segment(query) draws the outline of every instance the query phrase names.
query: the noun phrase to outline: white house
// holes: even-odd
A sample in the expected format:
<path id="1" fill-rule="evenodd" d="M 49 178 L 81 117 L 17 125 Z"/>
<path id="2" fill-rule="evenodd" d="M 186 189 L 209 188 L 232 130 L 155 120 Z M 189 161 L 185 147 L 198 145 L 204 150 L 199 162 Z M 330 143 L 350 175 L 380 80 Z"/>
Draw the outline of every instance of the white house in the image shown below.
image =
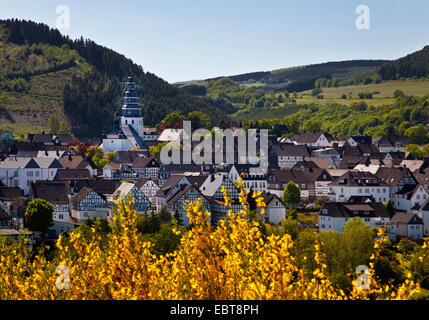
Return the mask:
<path id="1" fill-rule="evenodd" d="M 270 152 L 270 157 L 274 157 L 276 161 L 279 168 L 291 168 L 297 163 L 304 160 L 304 158 L 310 156 L 306 146 L 305 145 L 283 144 L 272 145 Z"/>
<path id="2" fill-rule="evenodd" d="M 263 192 L 267 192 L 268 186 L 265 175 L 251 174 L 250 168 L 258 166 L 255 166 L 247 164 L 233 164 L 228 172 L 228 176 L 230 180 L 236 183 L 239 177 L 243 178 L 243 183 L 246 190 L 252 190 L 257 192 L 261 191 Z"/>
<path id="3" fill-rule="evenodd" d="M 367 172 L 350 171 L 345 174 L 335 179 L 330 185 L 330 199 L 336 202 L 347 202 L 352 196 L 356 196 L 360 197 L 365 196 L 372 196 L 376 202 L 386 202 L 390 199 L 389 189 L 389 185 L 384 182 L 371 173 Z"/>
<path id="4" fill-rule="evenodd" d="M 158 209 L 162 208 L 157 205 L 158 204 L 156 200 L 156 195 L 160 188 L 154 181 L 149 178 L 141 178 L 136 182 L 136 186 L 142 191 L 152 204 L 152 205 L 155 210 L 160 210 Z"/>
<path id="5" fill-rule="evenodd" d="M 367 202 L 363 203 L 347 203 L 329 202 L 324 204 L 319 214 L 319 231 L 335 231 L 343 234 L 345 224 L 355 217 L 359 217 L 363 222 L 372 228 L 377 227 L 382 227 L 387 226 L 390 222 L 390 215 L 389 213 L 382 203 Z"/>
<path id="6" fill-rule="evenodd" d="M 319 132 L 307 132 L 302 134 L 293 136 L 292 140 L 293 140 L 295 144 L 300 145 L 305 145 L 309 147 L 316 147 L 320 148 L 324 147 L 328 147 L 330 142 L 331 138 L 329 135 Z"/>
<path id="7" fill-rule="evenodd" d="M 30 197 L 32 200 L 37 198 L 42 199 L 52 204 L 54 208 L 53 216 L 54 226 L 49 231 L 48 236 L 51 238 L 55 238 L 64 233 L 72 231 L 75 227 L 75 224 L 71 221 L 70 217 L 69 194 L 69 188 L 67 182 L 45 181 L 39 181 L 39 182 L 31 184 Z"/>
<path id="8" fill-rule="evenodd" d="M 392 240 L 396 240 L 398 236 L 404 237 L 408 237 L 415 240 L 419 240 L 423 239 L 424 230 L 423 232 L 424 227 L 423 220 L 416 214 L 404 212 L 397 212 L 392 218 L 390 223 L 387 228 L 387 232 L 392 239 Z"/>
<path id="9" fill-rule="evenodd" d="M 109 212 L 108 204 L 105 197 L 97 193 L 92 189 L 87 187 L 83 187 L 71 200 L 71 217 L 79 224 L 83 223 L 89 219 L 100 219 L 104 220 L 107 219 Z"/>
<path id="10" fill-rule="evenodd" d="M 273 194 L 266 193 L 262 193 L 262 196 L 266 205 L 265 210 L 265 214 L 261 216 L 261 208 L 258 208 L 257 212 L 259 213 L 262 220 L 268 223 L 274 224 L 278 224 L 286 218 L 286 207 L 279 197 Z"/>
<path id="11" fill-rule="evenodd" d="M 37 158 L 9 157 L 0 163 L 0 179 L 5 186 L 12 187 L 19 187 L 24 191 L 24 195 L 29 195 L 31 183 L 41 180 L 53 180 L 58 170 L 63 168 L 60 162 L 55 158 L 47 158 L 49 157 Z"/>

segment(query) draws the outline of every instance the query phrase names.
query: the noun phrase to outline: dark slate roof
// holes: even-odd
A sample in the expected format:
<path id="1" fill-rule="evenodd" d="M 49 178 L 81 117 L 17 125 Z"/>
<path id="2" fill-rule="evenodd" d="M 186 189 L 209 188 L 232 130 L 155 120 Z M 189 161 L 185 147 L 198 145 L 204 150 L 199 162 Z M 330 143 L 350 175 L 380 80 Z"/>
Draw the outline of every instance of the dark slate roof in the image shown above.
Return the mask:
<path id="1" fill-rule="evenodd" d="M 33 134 L 31 142 L 33 142 L 47 144 L 57 144 L 56 141 L 58 138 L 58 143 L 64 145 L 66 145 L 71 142 L 75 140 L 74 139 L 70 134 L 58 134 L 54 135 L 50 134 Z"/>
<path id="2" fill-rule="evenodd" d="M 359 217 L 375 217 L 390 218 L 390 214 L 382 203 L 368 203 L 360 204 L 342 203 L 328 202 L 323 205 L 319 215 L 324 216 L 328 216 L 336 218 L 350 218 L 358 216 Z M 327 213 L 324 213 L 325 209 L 327 210 Z"/>
<path id="3" fill-rule="evenodd" d="M 151 157 L 139 157 L 137 158 L 136 158 L 131 167 L 134 168 L 159 168 L 160 166 L 160 165 L 157 160 Z"/>
<path id="4" fill-rule="evenodd" d="M 148 181 L 152 181 L 153 183 L 153 180 L 147 177 L 143 177 L 145 178 L 140 178 L 135 184 L 139 189 L 143 187 Z M 156 184 L 155 181 L 154 183 Z"/>
<path id="5" fill-rule="evenodd" d="M 43 143 L 39 142 L 21 142 L 15 141 L 12 148 L 13 150 L 18 152 L 21 151 L 36 151 L 45 150 L 44 145 Z"/>
<path id="6" fill-rule="evenodd" d="M 277 195 L 269 193 L 263 192 L 262 191 L 261 196 L 262 196 L 264 200 L 263 201 L 266 205 L 268 207 L 270 206 L 272 201 L 277 200 L 282 204 L 284 205 L 282 201 Z"/>
<path id="7" fill-rule="evenodd" d="M 201 186 L 205 181 L 205 180 L 209 177 L 204 175 L 200 175 L 198 176 L 186 176 L 186 178 L 190 183 L 192 185 L 199 189 Z"/>
<path id="8" fill-rule="evenodd" d="M 381 136 L 383 137 L 378 137 L 374 139 L 374 144 L 378 145 L 378 147 L 393 147 L 398 144 L 405 145 L 407 145 L 411 143 L 411 141 L 409 137 L 403 136 Z"/>
<path id="9" fill-rule="evenodd" d="M 377 178 L 377 176 L 369 172 L 354 171 L 350 171 L 345 174 L 339 177 L 333 181 L 330 185 L 333 186 L 355 186 L 353 187 L 362 186 L 366 186 L 370 187 L 377 186 L 388 186 L 386 183 Z M 339 183 L 343 179 L 346 183 Z M 369 183 L 368 180 L 372 180 Z"/>
<path id="10" fill-rule="evenodd" d="M 147 156 L 147 153 L 142 151 L 117 151 L 116 154 L 115 158 L 115 162 L 120 163 L 128 163 L 130 164 L 134 162 L 138 157 Z"/>
<path id="11" fill-rule="evenodd" d="M 77 181 L 76 186 L 79 190 L 84 187 L 88 187 L 92 189 L 99 194 L 113 194 L 120 185 L 122 181 L 116 180 L 84 180 L 80 181 Z"/>
<path id="12" fill-rule="evenodd" d="M 32 184 L 31 187 L 33 198 L 38 198 L 43 199 L 53 204 L 64 204 L 69 203 L 69 197 L 68 199 L 69 189 L 67 183 L 63 182 L 42 181 L 44 182 L 37 182 Z"/>
<path id="13" fill-rule="evenodd" d="M 332 178 L 327 170 L 319 168 L 304 168 L 302 169 L 298 168 L 288 170 L 271 170 L 268 174 L 268 176 L 273 176 L 276 181 L 285 183 L 289 181 L 309 182 L 322 181 L 332 181 Z M 271 182 L 273 181 L 270 177 L 267 182 Z M 325 173 L 326 177 L 324 179 L 323 176 Z"/>
<path id="14" fill-rule="evenodd" d="M 62 169 L 58 170 L 56 175 L 53 180 L 61 180 L 65 181 L 78 180 L 85 180 L 90 179 L 90 175 L 88 170 L 86 169 Z"/>
<path id="15" fill-rule="evenodd" d="M 308 132 L 297 135 L 294 135 L 292 139 L 299 143 L 315 143 L 319 139 L 322 134 L 321 132 Z"/>
<path id="16" fill-rule="evenodd" d="M 350 137 L 357 143 L 367 144 L 371 144 L 372 143 L 372 139 L 371 136 L 363 135 L 354 135 Z"/>
<path id="17" fill-rule="evenodd" d="M 278 156 L 291 156 L 306 157 L 310 156 L 310 155 L 306 146 L 304 145 L 284 144 L 275 144 L 277 145 L 272 145 L 272 149 L 276 154 Z"/>
<path id="18" fill-rule="evenodd" d="M 95 192 L 92 188 L 84 187 L 72 198 L 71 202 L 73 202 L 77 203 L 81 201 L 87 197 L 90 193 Z M 105 199 L 105 197 L 104 196 L 99 194 L 99 196 Z"/>
<path id="19" fill-rule="evenodd" d="M 388 184 L 390 186 L 397 186 L 401 180 L 402 180 L 405 175 L 410 174 L 413 179 L 413 177 L 409 169 L 401 167 L 380 167 L 377 171 L 375 175 L 381 180 Z"/>
<path id="20" fill-rule="evenodd" d="M 0 187 L 0 199 L 5 200 L 11 200 L 15 198 L 23 197 L 23 191 L 21 188 L 17 187 L 2 187 L 4 186 Z"/>

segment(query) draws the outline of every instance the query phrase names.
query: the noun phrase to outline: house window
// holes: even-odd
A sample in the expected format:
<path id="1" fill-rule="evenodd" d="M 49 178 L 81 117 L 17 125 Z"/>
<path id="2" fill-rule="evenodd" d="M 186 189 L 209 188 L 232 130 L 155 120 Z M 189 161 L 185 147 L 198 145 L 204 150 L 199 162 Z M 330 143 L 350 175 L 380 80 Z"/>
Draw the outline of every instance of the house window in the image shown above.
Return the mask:
<path id="1" fill-rule="evenodd" d="M 360 187 L 358 190 L 358 193 L 362 193 L 362 189 Z"/>
<path id="2" fill-rule="evenodd" d="M 63 214 L 59 214 L 59 218 L 60 220 L 64 219 L 64 218 Z"/>
<path id="3" fill-rule="evenodd" d="M 33 171 L 27 171 L 27 177 L 32 177 L 33 175 Z"/>
<path id="4" fill-rule="evenodd" d="M 35 171 L 35 176 L 38 177 L 40 176 L 40 172 L 39 171 Z"/>

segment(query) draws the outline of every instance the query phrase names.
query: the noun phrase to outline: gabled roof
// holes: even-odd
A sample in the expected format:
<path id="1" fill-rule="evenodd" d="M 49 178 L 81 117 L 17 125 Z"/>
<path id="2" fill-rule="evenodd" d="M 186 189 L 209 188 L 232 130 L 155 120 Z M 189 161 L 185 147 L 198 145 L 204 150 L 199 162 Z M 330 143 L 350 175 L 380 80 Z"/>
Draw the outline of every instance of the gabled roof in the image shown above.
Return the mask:
<path id="1" fill-rule="evenodd" d="M 269 193 L 263 192 L 261 194 L 262 198 L 263 196 L 263 201 L 266 205 L 267 207 L 271 206 L 272 202 L 276 200 L 280 203 L 284 205 L 284 204 L 280 198 L 277 195 Z"/>
<path id="2" fill-rule="evenodd" d="M 115 161 L 117 163 L 127 163 L 131 164 L 132 163 L 139 157 L 147 156 L 146 152 L 140 151 L 118 151 L 116 152 Z"/>
<path id="3" fill-rule="evenodd" d="M 55 134 L 57 135 L 49 134 L 33 134 L 31 142 L 33 142 L 47 144 L 56 144 L 56 140 L 60 144 L 66 145 L 71 142 L 75 140 L 74 139 L 70 134 Z"/>
<path id="4" fill-rule="evenodd" d="M 294 135 L 292 139 L 298 143 L 303 143 L 307 144 L 316 143 L 321 136 L 325 134 L 321 132 L 308 132 L 297 135 Z M 325 135 L 328 141 L 329 141 L 327 136 Z"/>
<path id="5" fill-rule="evenodd" d="M 3 200 L 12 200 L 16 198 L 23 197 L 23 191 L 21 188 L 17 187 L 7 187 L 1 186 L 0 189 L 0 199 Z"/>
<path id="6" fill-rule="evenodd" d="M 139 157 L 137 158 L 136 158 L 131 167 L 134 168 L 159 168 L 160 166 L 160 165 L 157 160 L 152 157 Z"/>
<path id="7" fill-rule="evenodd" d="M 100 180 L 85 180 L 77 181 L 76 186 L 79 190 L 84 187 L 88 187 L 92 189 L 99 194 L 113 194 L 118 187 L 120 186 L 121 182 L 118 180 L 106 180 L 102 179 Z"/>
<path id="8" fill-rule="evenodd" d="M 310 156 L 306 146 L 304 145 L 284 144 L 274 144 L 276 145 L 272 145 L 272 148 L 275 153 L 279 156 L 287 157 L 289 156 L 302 157 L 306 157 Z"/>
<path id="9" fill-rule="evenodd" d="M 40 158 L 24 157 L 17 157 L 13 156 L 11 157 L 7 157 L 4 161 L 0 162 L 0 168 L 13 168 L 17 169 L 22 168 L 30 169 L 47 168 L 62 168 L 60 162 L 55 158 L 44 157 Z"/>
<path id="10" fill-rule="evenodd" d="M 421 225 L 423 224 L 423 220 L 416 215 L 416 214 L 404 212 L 397 212 L 392 218 L 391 220 L 391 224 L 416 224 Z"/>
<path id="11" fill-rule="evenodd" d="M 215 194 L 219 189 L 225 182 L 231 182 L 232 185 L 232 183 L 227 175 L 222 173 L 216 173 L 218 174 L 213 174 L 208 177 L 201 186 L 200 190 L 202 194 L 208 197 L 213 197 Z"/>
<path id="12" fill-rule="evenodd" d="M 84 187 L 72 198 L 71 202 L 77 203 L 82 201 L 84 199 L 90 194 L 93 192 L 95 192 L 92 188 Z M 98 196 L 103 197 L 101 198 L 105 199 L 104 196 L 100 195 Z"/>
<path id="13" fill-rule="evenodd" d="M 88 158 L 88 157 L 76 155 L 68 155 L 63 158 L 60 162 L 63 168 L 70 169 L 84 169 L 89 165 L 92 169 L 96 169 L 97 168 L 91 159 Z"/>
<path id="14" fill-rule="evenodd" d="M 199 189 L 201 186 L 205 181 L 208 177 L 204 175 L 192 176 L 194 175 L 188 175 L 190 176 L 186 176 L 186 178 L 189 182 L 192 185 Z"/>
<path id="15" fill-rule="evenodd" d="M 89 171 L 86 169 L 62 169 L 58 170 L 54 178 L 54 180 L 70 181 L 73 180 L 86 180 L 91 178 Z"/>
<path id="16" fill-rule="evenodd" d="M 397 186 L 400 182 L 407 174 L 411 176 L 410 177 L 414 179 L 414 178 L 409 169 L 401 167 L 381 167 L 376 171 L 376 176 L 381 180 L 388 184 L 390 186 Z"/>
<path id="17" fill-rule="evenodd" d="M 304 161 L 310 161 L 317 165 L 320 168 L 327 169 L 335 164 L 331 157 L 325 157 L 306 157 L 305 156 Z"/>
<path id="18" fill-rule="evenodd" d="M 345 174 L 335 179 L 330 185 L 333 186 L 338 186 L 357 187 L 362 186 L 362 187 L 366 186 L 370 187 L 379 186 L 389 186 L 375 175 L 369 172 L 350 171 Z M 344 183 L 340 183 L 340 181 L 344 181 Z"/>
<path id="19" fill-rule="evenodd" d="M 267 174 L 274 177 L 275 181 L 279 182 L 284 183 L 291 181 L 298 182 L 304 182 L 327 181 L 331 181 L 332 177 L 327 170 L 319 168 L 296 168 L 289 170 L 272 170 Z M 273 181 L 272 179 L 269 179 L 269 183 Z M 324 174 L 327 177 L 323 177 Z"/>
<path id="20" fill-rule="evenodd" d="M 400 164 L 400 166 L 408 168 L 411 172 L 414 172 L 421 169 L 422 167 L 423 169 L 426 165 L 424 160 L 403 160 Z"/>
<path id="21" fill-rule="evenodd" d="M 371 136 L 365 135 L 352 135 L 351 138 L 357 143 L 366 144 L 370 144 L 372 143 L 372 139 Z"/>
<path id="22" fill-rule="evenodd" d="M 43 199 L 53 204 L 65 204 L 69 203 L 69 197 L 68 199 L 69 189 L 67 183 L 65 182 L 40 181 L 32 184 L 31 187 L 33 198 L 38 198 Z"/>
<path id="23" fill-rule="evenodd" d="M 411 143 L 411 141 L 409 137 L 403 136 L 381 136 L 383 137 L 378 137 L 374 139 L 374 144 L 378 145 L 379 148 L 386 147 L 393 147 L 397 145 L 398 144 L 405 146 Z"/>
<path id="24" fill-rule="evenodd" d="M 128 195 L 130 192 L 135 186 L 133 183 L 125 182 L 123 182 L 116 190 L 114 193 L 114 195 L 116 195 L 120 197 L 124 197 Z"/>
<path id="25" fill-rule="evenodd" d="M 341 218 L 366 217 L 370 218 L 373 217 L 390 218 L 390 214 L 386 208 L 382 203 L 376 203 L 370 202 L 363 204 L 337 203 L 335 202 L 326 202 L 323 206 L 319 214 L 321 216 L 327 216 L 335 218 Z"/>

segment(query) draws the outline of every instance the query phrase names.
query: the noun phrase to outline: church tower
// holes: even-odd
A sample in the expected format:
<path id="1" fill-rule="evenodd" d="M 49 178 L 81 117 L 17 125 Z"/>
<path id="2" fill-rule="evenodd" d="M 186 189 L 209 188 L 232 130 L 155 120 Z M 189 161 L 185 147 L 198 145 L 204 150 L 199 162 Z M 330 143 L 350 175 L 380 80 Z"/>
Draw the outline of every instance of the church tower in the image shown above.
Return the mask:
<path id="1" fill-rule="evenodd" d="M 126 88 L 126 91 L 124 95 L 124 104 L 121 111 L 121 118 L 120 120 L 121 126 L 128 125 L 132 127 L 136 132 L 139 137 L 143 138 L 144 134 L 144 129 L 142 109 L 139 104 L 139 97 L 136 88 L 135 83 L 132 77 L 128 77 Z"/>

